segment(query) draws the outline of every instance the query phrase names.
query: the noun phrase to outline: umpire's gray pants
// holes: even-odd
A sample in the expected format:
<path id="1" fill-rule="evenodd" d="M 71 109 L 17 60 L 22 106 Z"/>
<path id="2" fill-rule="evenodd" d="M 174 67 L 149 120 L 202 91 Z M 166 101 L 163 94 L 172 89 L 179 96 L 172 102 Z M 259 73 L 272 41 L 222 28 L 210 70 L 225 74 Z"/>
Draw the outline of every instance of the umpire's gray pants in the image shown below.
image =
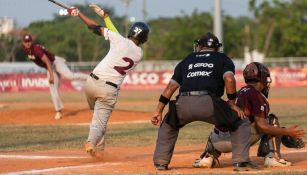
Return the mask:
<path id="1" fill-rule="evenodd" d="M 231 137 L 230 132 L 224 132 L 217 130 L 217 132 L 214 132 L 214 130 L 211 134 L 211 140 L 214 148 L 219 151 L 223 153 L 228 153 L 232 151 Z M 254 145 L 260 140 L 263 135 L 263 133 L 260 133 L 257 129 L 255 124 L 254 122 L 251 126 L 249 143 L 251 146 Z M 274 157 L 274 149 L 280 158 L 280 142 L 277 142 L 276 149 L 278 150 L 275 150 L 272 140 L 272 138 L 268 141 L 270 152 L 265 156 L 268 157 Z"/>
<path id="2" fill-rule="evenodd" d="M 231 136 L 230 132 L 222 132 L 215 128 L 212 132 L 210 136 L 211 137 L 211 141 L 215 149 L 223 153 L 227 153 L 232 152 Z M 260 139 L 262 135 L 263 134 L 258 133 L 254 124 L 251 125 L 249 144 L 252 145 L 256 144 Z"/>
<path id="3" fill-rule="evenodd" d="M 208 94 L 204 96 L 180 96 L 176 104 L 176 108 L 178 117 L 180 124 L 184 125 L 190 123 L 194 121 L 202 121 L 213 124 L 217 124 L 214 115 L 214 106 L 211 98 Z M 179 130 L 173 128 L 168 124 L 164 120 L 161 125 L 158 132 L 158 137 L 156 142 L 156 146 L 153 158 L 154 164 L 164 164 L 168 165 L 170 163 L 178 136 Z M 243 122 L 243 124 L 239 126 L 237 130 L 231 133 L 231 142 L 233 146 L 232 148 L 233 158 L 233 163 L 244 162 L 249 161 L 249 148 L 250 146 L 248 141 L 250 137 L 250 123 L 248 119 Z"/>

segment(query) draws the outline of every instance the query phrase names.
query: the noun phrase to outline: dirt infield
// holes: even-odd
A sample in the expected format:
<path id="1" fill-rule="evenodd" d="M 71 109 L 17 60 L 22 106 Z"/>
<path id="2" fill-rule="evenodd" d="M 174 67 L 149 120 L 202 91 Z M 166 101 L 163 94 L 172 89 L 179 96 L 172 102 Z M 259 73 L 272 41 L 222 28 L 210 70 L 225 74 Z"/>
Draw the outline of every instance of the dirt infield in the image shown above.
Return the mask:
<path id="1" fill-rule="evenodd" d="M 175 153 L 171 162 L 169 171 L 165 172 L 157 172 L 152 165 L 152 156 L 154 145 L 149 147 L 107 147 L 100 160 L 94 160 L 87 155 L 83 150 L 54 150 L 34 152 L 0 152 L 0 173 L 17 174 L 165 174 L 193 174 L 222 172 L 226 174 L 232 173 L 231 158 L 231 154 L 222 155 L 220 160 L 221 167 L 212 169 L 194 168 L 191 165 L 201 152 L 204 145 L 176 146 Z M 24 125 L 33 124 L 37 125 L 54 124 L 88 124 L 91 119 L 91 112 L 84 103 L 65 103 L 64 118 L 60 120 L 53 120 L 53 110 L 49 103 L 41 103 L 37 106 L 30 102 L 28 103 L 12 103 L 6 104 L 0 111 L 0 124 L 20 124 Z M 263 159 L 256 157 L 256 147 L 252 147 L 251 152 L 252 160 L 256 161 L 262 168 L 260 172 L 272 172 L 281 171 L 285 172 L 302 171 L 307 171 L 307 148 L 299 150 L 282 148 L 283 157 L 293 162 L 293 166 L 284 168 L 272 168 L 270 169 L 262 167 Z M 136 112 L 115 110 L 110 120 L 110 124 L 129 122 L 149 122 L 151 114 L 147 112 Z M 298 103 L 306 103 L 306 101 L 298 101 Z M 274 103 L 278 103 L 277 99 Z M 279 102 L 284 104 L 284 101 Z"/>
<path id="2" fill-rule="evenodd" d="M 43 152 L 12 153 L 8 154 L 2 153 L 0 159 L 0 173 L 25 174 L 96 174 L 143 174 L 156 173 L 156 171 L 152 165 L 152 157 L 153 147 L 146 147 L 142 148 L 138 147 L 133 148 L 109 148 L 105 151 L 101 160 L 93 160 L 81 150 L 62 150 L 60 151 L 54 150 Z M 220 157 L 221 167 L 211 169 L 197 168 L 193 168 L 192 164 L 202 150 L 203 145 L 194 145 L 187 147 L 177 147 L 171 164 L 170 165 L 170 170 L 166 173 L 173 174 L 186 174 L 195 173 L 193 174 L 206 173 L 223 172 L 228 174 L 232 172 L 231 159 L 231 155 L 227 154 Z M 285 171 L 307 171 L 307 161 L 305 158 L 307 154 L 307 150 L 305 149 L 298 152 L 294 150 L 284 150 L 283 148 L 284 157 L 292 161 L 294 165 L 286 168 L 273 168 L 269 169 L 262 166 L 260 172 Z M 263 160 L 253 156 L 252 159 L 260 165 L 263 164 Z M 255 152 L 255 146 L 252 149 L 252 156 Z"/>
<path id="3" fill-rule="evenodd" d="M 1 118 L 0 120 L 0 124 L 21 124 L 25 125 L 30 124 L 42 124 L 40 125 L 49 124 L 88 124 L 91 120 L 92 112 L 88 108 L 87 104 L 75 102 L 77 103 L 65 103 L 65 107 L 63 111 L 64 117 L 60 120 L 54 120 L 53 115 L 55 114 L 54 110 L 50 105 L 50 103 L 40 103 L 38 106 L 33 103 L 12 103 L 6 104 L 6 107 L 2 110 L 0 110 L 0 114 Z M 142 112 L 138 112 L 119 110 L 114 110 L 110 119 L 110 123 L 114 123 L 132 121 L 136 122 L 139 121 L 143 121 L 147 120 L 149 122 L 150 117 L 150 113 Z"/>

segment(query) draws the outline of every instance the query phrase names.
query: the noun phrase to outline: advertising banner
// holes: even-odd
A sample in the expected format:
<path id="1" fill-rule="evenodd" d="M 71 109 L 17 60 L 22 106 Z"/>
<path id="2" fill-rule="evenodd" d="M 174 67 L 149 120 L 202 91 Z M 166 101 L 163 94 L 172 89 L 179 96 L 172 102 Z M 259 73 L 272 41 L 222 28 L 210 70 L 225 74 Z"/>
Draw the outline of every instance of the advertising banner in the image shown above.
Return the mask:
<path id="1" fill-rule="evenodd" d="M 48 80 L 46 74 L 42 73 L 38 74 L 23 74 L 0 74 L 0 92 L 14 92 L 37 91 L 47 91 L 49 87 L 48 84 Z M 120 89 L 134 90 L 143 89 L 163 89 L 166 85 L 171 77 L 173 73 L 172 71 L 144 71 L 140 72 L 132 72 L 127 75 Z M 303 86 L 307 86 L 307 69 L 274 68 L 270 69 L 272 81 L 271 87 L 288 87 Z M 71 81 L 66 79 L 62 79 L 60 89 L 62 91 L 78 91 L 82 90 L 82 86 L 84 82 L 76 81 Z M 237 70 L 236 75 L 237 86 L 241 87 L 245 85 L 242 73 L 242 70 Z"/>

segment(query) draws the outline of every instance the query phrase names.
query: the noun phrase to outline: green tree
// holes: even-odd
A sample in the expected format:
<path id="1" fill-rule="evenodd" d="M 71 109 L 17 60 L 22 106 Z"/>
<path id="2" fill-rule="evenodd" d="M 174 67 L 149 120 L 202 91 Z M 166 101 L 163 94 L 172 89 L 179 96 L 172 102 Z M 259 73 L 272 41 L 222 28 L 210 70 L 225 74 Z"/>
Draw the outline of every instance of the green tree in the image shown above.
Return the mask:
<path id="1" fill-rule="evenodd" d="M 194 41 L 207 32 L 212 32 L 212 16 L 208 13 L 201 13 L 194 11 L 191 16 L 187 15 L 181 17 L 171 18 L 161 18 L 150 21 L 150 24 L 152 31 L 150 34 L 150 39 L 148 43 L 148 57 L 156 59 L 163 59 L 176 60 L 181 59 L 191 52 L 193 49 L 193 45 Z"/>
<path id="2" fill-rule="evenodd" d="M 304 38 L 306 38 L 307 24 L 304 20 L 305 16 L 306 18 L 307 1 L 296 0 L 282 1 L 278 0 L 268 1 L 264 1 L 257 6 L 256 4 L 256 0 L 250 1 L 250 8 L 254 11 L 255 20 L 255 24 L 253 27 L 253 33 L 254 37 L 253 44 L 256 49 L 264 53 L 268 57 L 277 57 L 306 56 L 307 52 L 306 48 L 307 42 Z"/>
<path id="3" fill-rule="evenodd" d="M 307 32 L 307 1 L 297 0 L 249 0 L 250 10 L 254 12 L 254 17 L 234 17 L 226 15 L 223 19 L 224 33 L 224 52 L 232 58 L 243 58 L 244 47 L 248 47 L 251 51 L 255 49 L 265 54 L 266 57 L 297 57 L 306 56 L 307 52 L 307 41 L 305 36 Z M 37 41 L 57 55 L 64 57 L 69 61 L 96 61 L 101 59 L 109 50 L 109 43 L 105 41 L 103 37 L 95 35 L 76 17 L 55 15 L 53 20 L 49 21 L 39 21 L 30 24 L 25 30 L 33 35 Z M 148 21 L 151 29 L 148 42 L 144 45 L 145 55 L 144 59 L 161 60 L 178 60 L 183 58 L 193 50 L 193 41 L 208 32 L 212 32 L 213 26 L 213 19 L 211 14 L 202 12 L 195 11 L 191 14 L 170 18 L 159 18 Z M 16 36 L 11 35 L 5 37 L 1 36 L 0 45 L 0 56 L 1 60 L 12 61 L 25 61 L 26 58 L 21 49 L 20 39 L 16 41 Z M 121 34 L 125 35 L 125 17 L 121 16 L 116 16 L 113 9 L 107 6 L 102 5 L 109 13 L 115 25 Z M 80 5 L 75 5 L 88 16 L 94 19 L 104 25 L 103 20 L 94 13 L 88 6 L 88 4 Z"/>
<path id="4" fill-rule="evenodd" d="M 102 36 L 98 36 L 94 34 L 89 30 L 87 28 L 78 17 L 64 16 L 55 16 L 55 19 L 51 21 L 44 21 L 32 23 L 28 26 L 25 30 L 32 34 L 36 37 L 36 41 L 44 46 L 57 55 L 64 57 L 69 61 L 95 61 L 105 55 L 109 49 L 109 45 Z M 103 20 L 96 15 L 89 7 L 88 9 L 88 4 L 83 5 L 75 5 L 78 9 L 91 18 L 104 25 Z M 103 6 L 108 11 L 116 26 L 118 26 L 119 31 L 123 31 L 124 27 L 117 24 L 121 24 L 123 20 L 123 17 L 117 17 L 113 18 L 113 9 Z"/>

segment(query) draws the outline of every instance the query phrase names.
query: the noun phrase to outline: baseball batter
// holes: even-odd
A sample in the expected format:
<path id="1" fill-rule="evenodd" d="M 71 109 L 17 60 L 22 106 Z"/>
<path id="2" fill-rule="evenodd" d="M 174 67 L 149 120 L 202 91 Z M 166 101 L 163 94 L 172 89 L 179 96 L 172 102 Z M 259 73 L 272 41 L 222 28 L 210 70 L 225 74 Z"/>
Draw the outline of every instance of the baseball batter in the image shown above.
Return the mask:
<path id="1" fill-rule="evenodd" d="M 137 22 L 133 24 L 129 30 L 128 37 L 126 38 L 122 36 L 117 32 L 114 32 L 107 28 L 101 27 L 94 21 L 90 19 L 74 7 L 71 7 L 69 11 L 72 16 L 77 16 L 96 34 L 104 37 L 105 39 L 110 41 L 110 49 L 106 56 L 102 60 L 93 70 L 86 82 L 85 91 L 90 109 L 94 110 L 88 138 L 85 147 L 86 151 L 93 157 L 95 157 L 97 152 L 100 148 L 102 142 L 107 129 L 107 123 L 117 100 L 118 93 L 123 80 L 129 71 L 133 70 L 137 64 L 142 60 L 143 52 L 140 46 L 148 40 L 149 28 L 144 22 Z M 97 8 L 93 10 L 97 13 Z"/>
<path id="2" fill-rule="evenodd" d="M 236 100 L 237 105 L 241 107 L 252 124 L 250 134 L 249 144 L 253 145 L 262 138 L 258 150 L 258 156 L 265 157 L 264 166 L 267 167 L 281 167 L 290 166 L 292 162 L 282 159 L 280 151 L 281 137 L 283 135 L 288 135 L 297 138 L 303 137 L 304 131 L 294 126 L 287 128 L 283 128 L 279 126 L 278 118 L 274 114 L 269 114 L 270 108 L 269 103 L 267 99 L 270 87 L 271 79 L 269 69 L 263 64 L 256 62 L 252 62 L 246 66 L 243 72 L 244 79 L 247 84 L 246 86 L 242 87 L 238 93 L 237 102 Z M 227 128 L 220 127 L 216 126 L 210 135 L 204 153 L 199 157 L 201 158 L 194 163 L 194 167 L 201 167 L 210 168 L 214 167 L 219 156 L 223 153 L 231 152 L 232 149 L 230 133 Z M 241 168 L 241 170 L 247 170 L 247 168 Z"/>
<path id="3" fill-rule="evenodd" d="M 55 55 L 47 50 L 45 47 L 39 44 L 35 43 L 33 43 L 32 36 L 28 34 L 27 34 L 23 36 L 23 48 L 24 52 L 28 55 L 29 60 L 33 61 L 35 64 L 46 69 L 47 70 L 47 74 L 49 81 L 49 88 L 52 99 L 56 112 L 55 119 L 61 119 L 63 115 L 62 112 L 63 107 L 63 103 L 60 97 L 59 88 L 61 76 L 62 76 L 70 80 L 81 80 L 85 81 L 86 80 L 88 76 L 86 74 L 78 73 L 74 73 L 67 67 L 65 59 Z"/>

